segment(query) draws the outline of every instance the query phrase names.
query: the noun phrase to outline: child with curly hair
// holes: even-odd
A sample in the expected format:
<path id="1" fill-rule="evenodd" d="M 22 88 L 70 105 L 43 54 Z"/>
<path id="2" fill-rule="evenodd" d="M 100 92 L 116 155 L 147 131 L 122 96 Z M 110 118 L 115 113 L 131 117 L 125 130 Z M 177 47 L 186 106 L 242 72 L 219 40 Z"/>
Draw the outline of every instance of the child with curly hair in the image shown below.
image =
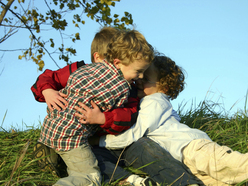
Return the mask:
<path id="1" fill-rule="evenodd" d="M 98 143 L 100 147 L 105 147 L 109 149 L 118 149 L 126 147 L 144 137 L 154 141 L 167 151 L 177 160 L 182 162 L 187 170 L 199 179 L 203 183 L 198 183 L 201 184 L 210 186 L 217 185 L 230 185 L 239 183 L 248 178 L 248 153 L 242 154 L 227 147 L 218 145 L 217 143 L 212 141 L 206 133 L 200 130 L 191 128 L 188 126 L 180 122 L 180 118 L 170 103 L 170 99 L 175 99 L 184 88 L 184 75 L 182 69 L 178 66 L 169 58 L 165 56 L 156 56 L 152 64 L 146 71 L 142 80 L 137 84 L 139 91 L 139 96 L 142 97 L 140 104 L 140 108 L 136 124 L 132 127 L 123 133 L 118 135 L 108 135 L 100 137 L 101 138 L 91 140 L 93 144 Z M 132 144 L 129 148 L 135 153 L 141 154 L 138 159 L 145 159 L 139 147 L 132 148 Z M 132 154 L 125 154 L 126 158 Z M 158 182 L 155 178 L 154 180 Z"/>

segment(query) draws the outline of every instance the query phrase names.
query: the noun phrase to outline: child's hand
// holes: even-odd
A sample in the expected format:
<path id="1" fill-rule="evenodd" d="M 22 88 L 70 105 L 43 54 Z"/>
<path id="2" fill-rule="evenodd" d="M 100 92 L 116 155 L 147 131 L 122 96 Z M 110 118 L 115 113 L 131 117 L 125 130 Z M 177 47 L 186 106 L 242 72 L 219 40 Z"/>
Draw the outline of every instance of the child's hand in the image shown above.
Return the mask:
<path id="1" fill-rule="evenodd" d="M 46 89 L 42 91 L 42 93 L 44 97 L 50 111 L 52 111 L 54 109 L 61 110 L 65 109 L 66 105 L 67 105 L 67 101 L 64 99 L 66 96 L 65 94 L 61 93 L 58 91 L 51 89 Z"/>
<path id="2" fill-rule="evenodd" d="M 80 102 L 78 103 L 81 108 L 77 106 L 75 106 L 75 110 L 79 112 L 81 113 L 77 113 L 74 115 L 80 118 L 79 122 L 80 121 L 83 124 L 104 124 L 105 122 L 105 117 L 104 113 L 102 113 L 98 106 L 92 101 L 91 100 L 91 104 L 93 108 L 94 109 L 92 109 L 88 107 L 84 104 Z"/>

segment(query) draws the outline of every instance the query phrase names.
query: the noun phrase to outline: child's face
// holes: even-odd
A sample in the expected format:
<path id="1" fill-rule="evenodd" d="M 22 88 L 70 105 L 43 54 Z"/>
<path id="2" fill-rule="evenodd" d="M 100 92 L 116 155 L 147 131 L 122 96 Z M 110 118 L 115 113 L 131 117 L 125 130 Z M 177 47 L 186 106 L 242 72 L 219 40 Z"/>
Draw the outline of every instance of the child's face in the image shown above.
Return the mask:
<path id="1" fill-rule="evenodd" d="M 144 74 L 144 78 L 136 81 L 138 92 L 138 97 L 141 98 L 145 96 L 153 94 L 159 92 L 158 84 L 159 86 L 159 84 L 157 80 L 157 74 L 156 67 L 152 64 L 145 72 Z"/>
<path id="2" fill-rule="evenodd" d="M 145 71 L 150 65 L 151 64 L 147 61 L 143 60 L 135 60 L 135 61 L 129 64 L 130 65 L 125 65 L 121 63 L 119 63 L 117 64 L 117 68 L 121 70 L 125 79 L 131 84 L 132 83 L 140 78 L 142 79 Z"/>

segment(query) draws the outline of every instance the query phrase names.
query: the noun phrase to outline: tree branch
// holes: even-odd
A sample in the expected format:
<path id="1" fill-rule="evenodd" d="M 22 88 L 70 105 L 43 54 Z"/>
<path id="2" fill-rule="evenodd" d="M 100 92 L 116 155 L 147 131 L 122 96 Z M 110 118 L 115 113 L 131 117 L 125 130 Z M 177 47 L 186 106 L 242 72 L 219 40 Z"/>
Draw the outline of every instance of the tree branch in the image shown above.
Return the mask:
<path id="1" fill-rule="evenodd" d="M 18 15 L 10 9 L 8 7 L 8 10 L 18 18 L 24 25 L 26 29 L 28 29 L 31 34 L 34 40 L 35 39 L 38 43 L 39 41 L 36 37 L 32 31 L 32 30 L 22 19 L 22 17 L 21 19 L 19 15 Z M 55 61 L 48 50 L 43 46 L 41 47 L 46 51 L 49 56 L 53 61 L 58 68 L 60 68 L 56 61 Z M 0 3 L 2 4 L 1 0 Z M 10 0 L 13 1 L 15 0 Z"/>
<path id="2" fill-rule="evenodd" d="M 0 2 L 4 7 L 2 13 L 1 11 L 0 20 L 0 25 L 1 25 L 4 18 L 7 12 L 14 1 L 15 0 L 9 0 L 7 4 L 8 5 L 6 5 L 0 1 Z"/>
<path id="3" fill-rule="evenodd" d="M 8 33 L 3 36 L 5 37 L 0 38 L 0 43 L 4 42 L 6 40 L 13 35 L 18 32 L 18 30 L 14 31 L 15 30 L 10 29 Z"/>

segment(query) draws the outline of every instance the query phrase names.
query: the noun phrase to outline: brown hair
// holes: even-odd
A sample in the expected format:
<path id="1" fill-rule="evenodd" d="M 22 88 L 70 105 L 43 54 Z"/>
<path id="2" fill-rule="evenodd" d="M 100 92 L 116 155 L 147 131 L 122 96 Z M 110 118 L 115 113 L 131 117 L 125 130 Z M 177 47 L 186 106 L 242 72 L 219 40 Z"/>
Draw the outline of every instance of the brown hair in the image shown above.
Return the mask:
<path id="1" fill-rule="evenodd" d="M 131 63 L 135 60 L 147 60 L 145 61 L 150 62 L 153 60 L 154 56 L 153 51 L 153 47 L 148 43 L 143 35 L 139 32 L 135 30 L 131 30 L 127 31 L 126 30 L 122 30 L 117 33 L 111 40 L 111 41 L 108 46 L 106 58 L 108 62 L 113 63 L 114 59 L 119 59 L 123 65 L 128 65 Z"/>
<path id="2" fill-rule="evenodd" d="M 184 71 L 181 67 L 177 66 L 175 62 L 168 57 L 164 56 L 160 56 L 156 55 L 153 61 L 154 66 L 156 67 L 157 73 L 157 79 L 159 83 L 159 90 L 163 91 L 166 95 L 168 95 L 170 99 L 174 99 L 178 96 L 180 92 L 184 90 L 185 82 L 185 77 L 183 71 Z"/>
<path id="3" fill-rule="evenodd" d="M 103 59 L 107 51 L 107 46 L 112 38 L 119 30 L 113 27 L 102 27 L 100 31 L 96 33 L 91 45 L 91 61 L 94 62 L 94 53 L 97 52 L 98 52 L 99 56 Z"/>

